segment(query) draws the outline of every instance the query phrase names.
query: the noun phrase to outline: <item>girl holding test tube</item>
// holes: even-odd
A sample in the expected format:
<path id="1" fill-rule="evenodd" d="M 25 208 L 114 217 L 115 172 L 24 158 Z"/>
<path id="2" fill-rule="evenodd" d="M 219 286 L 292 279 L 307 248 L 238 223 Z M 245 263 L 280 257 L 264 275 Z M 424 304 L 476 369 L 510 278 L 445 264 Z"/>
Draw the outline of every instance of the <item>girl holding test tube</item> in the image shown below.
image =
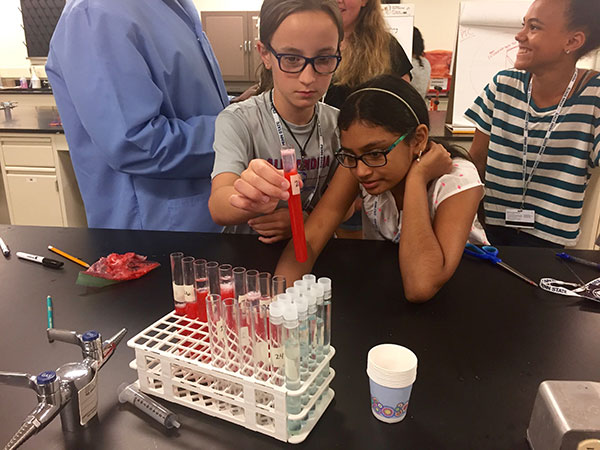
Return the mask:
<path id="1" fill-rule="evenodd" d="M 340 43 L 343 37 L 343 27 L 340 13 L 335 0 L 265 0 L 260 11 L 260 40 L 257 45 L 263 64 L 259 94 L 244 101 L 229 106 L 217 117 L 214 143 L 215 159 L 209 208 L 214 222 L 226 226 L 225 232 L 246 233 L 259 233 L 261 242 L 270 243 L 291 237 L 290 217 L 287 207 L 289 183 L 284 176 L 280 151 L 281 147 L 293 147 L 296 152 L 298 171 L 302 181 L 301 196 L 302 209 L 306 212 L 311 211 L 321 197 L 337 165 L 333 151 L 339 147 L 339 139 L 336 128 L 338 110 L 318 101 L 327 92 L 333 73 L 340 63 Z"/>
<path id="2" fill-rule="evenodd" d="M 340 165 L 327 190 L 305 225 L 308 259 L 304 264 L 296 263 L 291 244 L 286 247 L 275 272 L 286 276 L 289 283 L 310 271 L 315 261 L 357 195 L 363 197 L 363 209 L 368 217 L 372 234 L 366 237 L 390 240 L 399 244 L 399 263 L 406 299 L 415 302 L 422 302 L 431 298 L 453 274 L 460 260 L 467 241 L 477 244 L 487 244 L 487 238 L 476 217 L 478 206 L 483 195 L 483 187 L 475 167 L 466 153 L 457 148 L 443 146 L 430 140 L 428 112 L 421 96 L 409 83 L 395 76 L 382 75 L 364 84 L 351 94 L 341 108 L 338 121 L 342 145 L 336 156 Z"/>

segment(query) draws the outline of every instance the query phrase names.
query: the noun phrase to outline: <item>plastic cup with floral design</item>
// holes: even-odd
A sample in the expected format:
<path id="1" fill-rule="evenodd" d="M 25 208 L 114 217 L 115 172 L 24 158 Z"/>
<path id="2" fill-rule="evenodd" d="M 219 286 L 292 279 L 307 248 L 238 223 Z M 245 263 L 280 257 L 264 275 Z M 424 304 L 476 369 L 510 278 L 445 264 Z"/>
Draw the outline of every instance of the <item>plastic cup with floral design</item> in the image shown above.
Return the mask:
<path id="1" fill-rule="evenodd" d="M 418 360 L 415 354 L 407 348 L 394 344 L 382 344 L 372 348 L 369 352 L 367 360 L 367 373 L 369 377 L 371 400 L 371 409 L 374 416 L 381 421 L 389 423 L 395 423 L 404 419 L 407 411 L 413 383 L 416 379 L 417 365 Z"/>

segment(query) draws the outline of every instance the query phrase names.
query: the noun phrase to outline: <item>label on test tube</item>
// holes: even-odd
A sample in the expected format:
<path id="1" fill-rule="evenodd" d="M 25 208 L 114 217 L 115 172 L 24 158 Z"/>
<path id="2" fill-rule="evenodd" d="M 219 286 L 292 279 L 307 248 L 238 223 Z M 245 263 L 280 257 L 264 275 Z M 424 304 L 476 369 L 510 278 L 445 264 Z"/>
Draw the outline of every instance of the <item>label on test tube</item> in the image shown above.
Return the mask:
<path id="1" fill-rule="evenodd" d="M 292 195 L 299 195 L 301 192 L 301 178 L 299 174 L 295 174 L 290 176 L 290 180 L 289 180 L 291 187 Z"/>
<path id="2" fill-rule="evenodd" d="M 175 284 L 173 281 L 173 291 L 174 299 L 176 302 L 180 302 L 182 303 L 186 301 L 185 296 L 186 298 L 185 291 L 185 290 L 183 285 Z"/>
<path id="3" fill-rule="evenodd" d="M 250 343 L 248 327 L 244 327 L 246 326 L 240 328 L 240 342 L 241 346 L 248 346 Z"/>
<path id="4" fill-rule="evenodd" d="M 278 368 L 284 367 L 284 348 L 282 347 L 271 348 L 271 355 L 272 363 L 273 367 Z"/>
<path id="5" fill-rule="evenodd" d="M 96 415 L 97 411 L 98 402 L 97 379 L 97 371 L 92 380 L 88 384 L 78 391 L 78 396 L 80 423 L 83 426 Z"/>
<path id="6" fill-rule="evenodd" d="M 255 361 L 266 361 L 268 358 L 268 346 L 267 342 L 262 341 L 256 343 L 254 350 Z"/>
<path id="7" fill-rule="evenodd" d="M 217 335 L 219 340 L 222 341 L 225 339 L 225 325 L 223 320 L 222 319 L 218 321 L 217 326 Z"/>
<path id="8" fill-rule="evenodd" d="M 189 303 L 197 301 L 196 300 L 196 298 L 193 285 L 184 285 L 184 294 L 185 302 Z"/>

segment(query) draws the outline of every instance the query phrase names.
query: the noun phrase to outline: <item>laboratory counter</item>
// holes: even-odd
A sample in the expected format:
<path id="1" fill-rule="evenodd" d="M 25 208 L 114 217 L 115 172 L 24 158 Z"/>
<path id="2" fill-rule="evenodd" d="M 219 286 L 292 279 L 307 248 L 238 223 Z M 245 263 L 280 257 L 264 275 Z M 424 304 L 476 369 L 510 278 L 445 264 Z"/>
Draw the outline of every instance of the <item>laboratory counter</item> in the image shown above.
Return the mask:
<path id="1" fill-rule="evenodd" d="M 18 105 L 8 111 L 0 111 L 0 133 L 59 133 L 64 134 L 61 120 L 59 116 L 57 108 L 53 106 L 30 106 Z"/>
<path id="2" fill-rule="evenodd" d="M 354 449 L 377 448 L 438 449 L 527 449 L 526 431 L 539 384 L 545 380 L 597 380 L 599 363 L 600 305 L 591 301 L 548 293 L 485 261 L 464 257 L 453 278 L 426 304 L 410 304 L 404 299 L 397 263 L 397 245 L 384 241 L 333 240 L 326 246 L 313 273 L 333 279 L 332 345 L 337 349 L 330 366 L 337 372 L 331 384 L 336 396 L 305 442 L 291 448 L 331 448 Z M 64 228 L 0 226 L 0 235 L 13 251 L 9 259 L 0 256 L 0 331 L 0 370 L 36 374 L 82 358 L 77 346 L 46 340 L 46 295 L 54 297 L 54 327 L 83 332 L 94 328 L 107 338 L 126 326 L 128 334 L 99 374 L 99 420 L 93 421 L 82 436 L 62 435 L 59 417 L 25 444 L 23 449 L 148 449 L 265 449 L 284 448 L 283 442 L 175 404 L 158 399 L 178 415 L 182 425 L 178 431 L 167 431 L 127 404 L 118 404 L 117 386 L 136 380 L 136 372 L 128 367 L 135 354 L 124 342 L 173 309 L 169 253 L 176 251 L 210 260 L 267 271 L 274 270 L 282 245 L 263 245 L 254 236 Z M 387 342 L 405 345 L 418 356 L 418 371 L 406 418 L 398 424 L 382 424 L 371 414 L 366 359 L 369 348 Z M 90 263 L 112 252 L 135 251 L 162 265 L 142 278 L 102 288 L 83 287 L 74 283 L 81 267 L 45 250 L 50 244 Z M 536 281 L 543 277 L 576 282 L 567 265 L 556 258 L 552 249 L 503 247 L 499 252 L 503 260 Z M 0 443 L 5 445 L 37 402 L 33 390 L 0 385 Z M 55 270 L 13 256 L 17 250 L 64 260 L 64 269 Z M 586 282 L 598 277 L 600 273 L 584 265 L 571 267 Z M 600 263 L 600 251 L 573 251 L 577 255 Z"/>
<path id="3" fill-rule="evenodd" d="M 37 133 L 46 133 L 51 132 L 64 133 L 57 108 L 52 106 L 17 106 L 11 110 L 11 117 L 7 117 L 2 110 L 0 113 L 0 132 Z M 446 111 L 429 111 L 431 138 L 443 138 L 454 141 L 470 142 L 474 136 L 467 134 L 453 134 L 444 127 Z"/>

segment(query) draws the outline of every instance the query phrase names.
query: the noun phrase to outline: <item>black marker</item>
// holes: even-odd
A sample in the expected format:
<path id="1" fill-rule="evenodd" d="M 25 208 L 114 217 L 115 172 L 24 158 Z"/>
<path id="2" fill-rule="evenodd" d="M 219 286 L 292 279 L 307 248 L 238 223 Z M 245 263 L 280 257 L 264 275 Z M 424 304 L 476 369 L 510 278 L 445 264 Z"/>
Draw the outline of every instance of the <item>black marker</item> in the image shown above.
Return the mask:
<path id="1" fill-rule="evenodd" d="M 40 256 L 35 255 L 22 252 L 17 252 L 16 255 L 18 258 L 36 262 L 50 268 L 59 269 L 63 267 L 64 263 L 59 261 L 54 260 L 46 257 Z"/>
<path id="2" fill-rule="evenodd" d="M 6 244 L 0 236 L 0 248 L 4 256 L 6 257 L 10 256 L 10 250 Z"/>

